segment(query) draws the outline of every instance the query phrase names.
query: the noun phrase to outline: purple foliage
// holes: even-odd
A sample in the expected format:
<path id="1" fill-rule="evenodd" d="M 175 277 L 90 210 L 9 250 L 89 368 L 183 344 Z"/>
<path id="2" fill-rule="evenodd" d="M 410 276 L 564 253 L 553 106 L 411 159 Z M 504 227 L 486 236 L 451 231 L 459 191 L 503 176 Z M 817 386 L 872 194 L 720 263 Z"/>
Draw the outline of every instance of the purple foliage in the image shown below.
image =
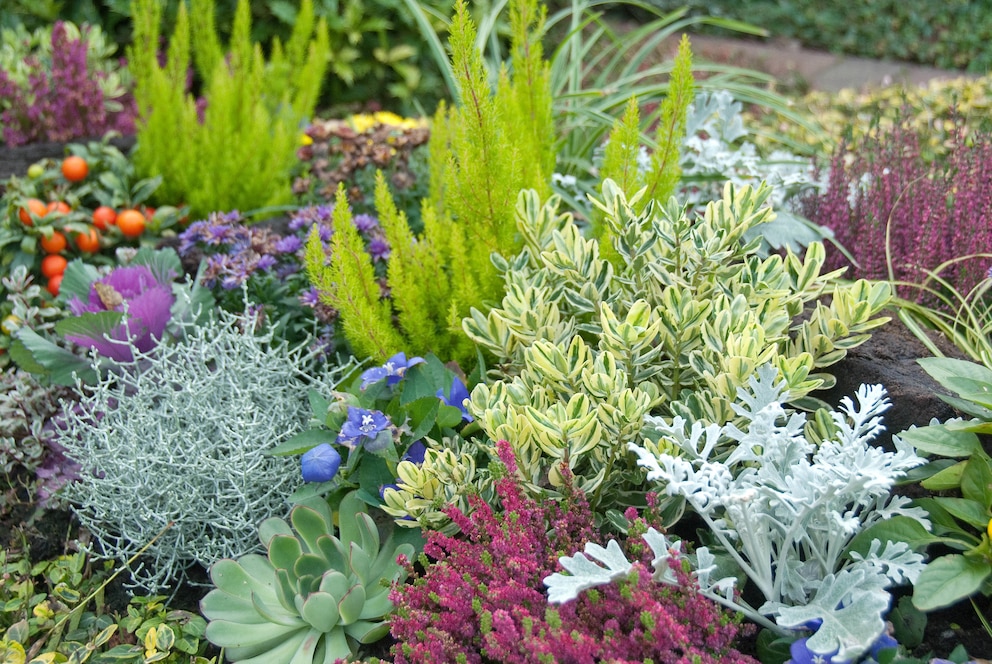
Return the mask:
<path id="1" fill-rule="evenodd" d="M 103 356 L 122 362 L 134 361 L 130 345 L 142 352 L 149 352 L 160 340 L 171 317 L 171 308 L 175 301 L 170 281 L 160 282 L 147 266 L 118 267 L 105 277 L 97 280 L 91 286 L 88 298 L 85 302 L 74 296 L 68 301 L 68 307 L 74 316 L 111 311 L 126 312 L 124 319 L 109 332 L 102 334 L 95 331 L 91 334 L 67 334 L 66 339 L 74 343 L 94 349 Z M 129 339 L 131 345 L 121 343 Z"/>
<path id="2" fill-rule="evenodd" d="M 946 159 L 930 162 L 924 157 L 926 140 L 905 121 L 896 125 L 881 141 L 877 136 L 867 136 L 854 145 L 842 144 L 831 159 L 828 191 L 805 199 L 801 212 L 814 222 L 832 229 L 838 241 L 849 250 L 859 266 L 850 268 L 844 276 L 854 278 L 888 279 L 887 240 L 895 280 L 921 283 L 943 262 L 979 252 L 992 252 L 992 142 L 989 135 L 981 133 L 966 140 L 961 131 L 954 132 Z M 940 274 L 960 292 L 966 293 L 985 277 L 987 258 L 958 262 Z M 851 265 L 839 251 L 828 252 L 826 267 L 830 269 Z M 904 298 L 926 300 L 913 286 L 901 286 L 899 292 Z"/>
<path id="3" fill-rule="evenodd" d="M 591 529 L 592 515 L 584 496 L 573 487 L 566 467 L 563 502 L 545 501 L 540 504 L 525 496 L 515 478 L 517 469 L 510 446 L 502 440 L 497 446 L 507 474 L 495 483 L 502 510 L 496 511 L 479 497 L 470 497 L 473 512 L 470 517 L 453 508 L 448 513 L 463 534 L 457 538 L 431 532 L 424 550 L 424 574 L 412 573 L 414 583 L 395 587 L 390 596 L 398 610 L 391 624 L 394 664 L 465 662 L 471 664 L 569 662 L 580 664 L 607 661 L 623 664 L 652 658 L 656 662 L 728 662 L 741 664 L 754 662 L 730 647 L 739 627 L 720 607 L 694 592 L 687 572 L 675 570 L 684 577 L 680 589 L 655 583 L 643 561 L 635 564 L 636 572 L 626 580 L 583 594 L 578 600 L 559 607 L 549 607 L 541 579 L 559 569 L 558 557 L 581 550 L 585 543 L 596 539 Z"/>
<path id="4" fill-rule="evenodd" d="M 24 90 L 11 81 L 4 72 L 0 70 L 0 95 L 9 106 L 0 116 L 3 126 L 3 138 L 8 145 L 17 146 L 38 141 L 66 142 L 78 138 L 100 136 L 111 130 L 133 135 L 136 107 L 130 95 L 118 100 L 123 106 L 122 111 L 108 112 L 99 82 L 103 72 L 90 72 L 87 60 L 87 46 L 85 38 L 70 41 L 63 23 L 59 20 L 53 27 L 51 40 L 52 48 L 51 71 L 43 71 L 39 62 L 32 58 L 27 61 L 36 70 L 28 76 L 30 89 Z"/>

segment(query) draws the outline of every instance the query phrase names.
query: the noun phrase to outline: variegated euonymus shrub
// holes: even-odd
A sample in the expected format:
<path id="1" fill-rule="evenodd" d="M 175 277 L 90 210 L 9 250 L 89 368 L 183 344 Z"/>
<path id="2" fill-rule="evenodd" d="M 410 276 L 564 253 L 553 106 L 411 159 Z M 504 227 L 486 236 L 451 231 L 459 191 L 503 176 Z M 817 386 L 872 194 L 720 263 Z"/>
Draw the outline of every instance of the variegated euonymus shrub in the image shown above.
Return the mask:
<path id="1" fill-rule="evenodd" d="M 626 450 L 629 443 L 642 443 L 644 416 L 682 417 L 720 425 L 736 418 L 730 404 L 759 365 L 771 364 L 795 401 L 835 382 L 824 370 L 870 336 L 869 331 L 888 320 L 876 317 L 891 297 L 888 284 L 859 281 L 844 286 L 833 281 L 839 272 L 821 274 L 824 247 L 812 242 L 802 259 L 794 254 L 757 256 L 758 240 L 744 241 L 745 235 L 771 219 L 767 187 L 725 188 L 723 199 L 709 204 L 702 216 L 690 216 L 673 198 L 666 204 L 639 201 L 643 191 L 629 198 L 609 179 L 595 204 L 609 228 L 602 241 L 585 237 L 570 214 L 560 211 L 557 196 L 542 201 L 534 191 L 521 192 L 515 218 L 526 247 L 513 258 L 494 258 L 504 274 L 506 295 L 488 314 L 474 309 L 463 330 L 482 348 L 498 358 L 491 381 L 474 388 L 469 408 L 491 440 L 510 440 L 525 479 L 533 491 L 552 490 L 559 484 L 558 463 L 565 460 L 598 512 L 638 503 L 645 475 Z M 609 242 L 619 260 L 606 260 L 599 242 Z M 417 487 L 400 487 L 417 496 Z"/>
<path id="2" fill-rule="evenodd" d="M 853 661 L 875 643 L 885 628 L 883 617 L 890 605 L 889 586 L 915 581 L 924 567 L 923 558 L 904 542 L 888 537 L 885 529 L 891 519 L 914 519 L 929 527 L 925 510 L 909 506 L 911 499 L 889 493 L 898 479 L 926 461 L 907 443 L 894 436 L 894 452 L 871 445 L 883 428 L 880 415 L 890 405 L 881 386 L 861 386 L 855 403 L 845 396 L 840 411 L 821 411 L 824 416 L 808 423 L 804 414 L 786 412 L 787 386 L 770 364 L 749 379 L 749 389 L 739 389 L 740 402 L 732 405 L 741 425 L 648 418 L 645 426 L 653 431 L 645 445 L 629 444 L 652 480 L 669 494 L 683 496 L 708 526 L 714 547 L 699 547 L 695 554 L 695 575 L 703 593 L 746 614 L 748 618 L 782 634 L 815 629 L 805 646 L 832 661 Z M 570 575 L 554 574 L 545 579 L 551 602 L 569 601 L 583 591 L 624 575 L 631 566 L 613 541 L 605 548 L 586 544 L 585 553 L 559 559 Z M 681 546 L 652 529 L 644 537 L 654 553 L 655 580 L 675 583 L 669 559 L 682 556 Z M 734 590 L 744 578 L 764 602 L 755 607 Z M 735 450 L 723 459 L 718 452 L 730 443 Z"/>

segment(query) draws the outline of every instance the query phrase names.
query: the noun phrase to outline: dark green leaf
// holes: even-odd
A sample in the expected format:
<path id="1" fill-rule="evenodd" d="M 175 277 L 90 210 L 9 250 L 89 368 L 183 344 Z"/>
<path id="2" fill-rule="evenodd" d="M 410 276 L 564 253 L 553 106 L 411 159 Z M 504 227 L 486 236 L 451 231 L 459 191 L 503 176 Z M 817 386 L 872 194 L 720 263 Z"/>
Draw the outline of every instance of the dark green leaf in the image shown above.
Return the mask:
<path id="1" fill-rule="evenodd" d="M 47 340 L 28 328 L 23 328 L 18 331 L 16 343 L 9 348 L 12 358 L 31 359 L 46 372 L 49 379 L 54 384 L 70 386 L 75 385 L 74 372 L 85 383 L 96 382 L 97 375 L 90 362 Z"/>
<path id="2" fill-rule="evenodd" d="M 935 454 L 940 456 L 961 458 L 970 456 L 974 450 L 980 446 L 978 438 L 973 432 L 950 430 L 942 425 L 934 425 L 902 431 L 898 437 L 911 444 L 920 452 L 927 454 Z"/>
<path id="3" fill-rule="evenodd" d="M 791 656 L 789 648 L 795 638 L 782 637 L 767 629 L 762 629 L 757 638 L 756 644 L 758 659 L 764 664 L 784 664 Z"/>
<path id="4" fill-rule="evenodd" d="M 442 389 L 447 390 L 450 384 L 450 375 L 448 370 L 436 356 L 428 354 L 425 358 L 425 362 L 414 366 L 407 370 L 403 382 L 403 390 L 400 404 L 405 405 L 424 397 L 431 396 L 436 398 L 437 390 Z"/>
<path id="5" fill-rule="evenodd" d="M 438 415 L 439 408 L 443 404 L 438 397 L 431 395 L 416 400 L 407 404 L 407 413 L 410 420 L 409 425 L 411 429 L 410 438 L 415 441 L 424 437 L 433 428 Z"/>
<path id="6" fill-rule="evenodd" d="M 959 554 L 948 554 L 928 563 L 914 585 L 913 604 L 922 611 L 929 611 L 949 606 L 975 593 L 992 571 L 992 567 L 986 561 Z"/>
<path id="7" fill-rule="evenodd" d="M 987 513 L 992 507 L 992 462 L 987 457 L 973 456 L 967 463 L 961 476 L 961 488 L 962 494 L 965 498 L 975 501 L 984 506 Z"/>
<path id="8" fill-rule="evenodd" d="M 891 541 L 899 541 L 906 542 L 911 549 L 917 550 L 926 546 L 934 541 L 934 536 L 926 530 L 923 525 L 913 518 L 906 516 L 896 516 L 889 519 L 875 523 L 852 539 L 846 550 L 846 556 L 853 552 L 857 552 L 863 555 L 867 553 L 873 540 L 877 539 L 884 543 Z"/>
<path id="9" fill-rule="evenodd" d="M 266 451 L 265 454 L 272 456 L 287 456 L 303 454 L 321 443 L 334 443 L 336 436 L 325 429 L 309 429 L 293 436 L 289 439 L 278 445 Z"/>

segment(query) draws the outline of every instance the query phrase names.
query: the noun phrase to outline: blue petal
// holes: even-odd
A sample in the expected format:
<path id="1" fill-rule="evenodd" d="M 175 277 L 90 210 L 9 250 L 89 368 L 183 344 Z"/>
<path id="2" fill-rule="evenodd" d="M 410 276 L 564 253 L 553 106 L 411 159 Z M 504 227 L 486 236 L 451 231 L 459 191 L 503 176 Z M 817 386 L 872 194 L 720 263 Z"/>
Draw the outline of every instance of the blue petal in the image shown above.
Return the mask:
<path id="1" fill-rule="evenodd" d="M 325 482 L 331 480 L 337 473 L 342 461 L 340 454 L 330 445 L 325 442 L 311 449 L 302 456 L 301 461 L 302 476 L 305 482 Z"/>
<path id="2" fill-rule="evenodd" d="M 401 461 L 409 461 L 417 465 L 423 464 L 427 447 L 422 440 L 418 440 L 409 446 L 406 452 L 401 459 Z"/>

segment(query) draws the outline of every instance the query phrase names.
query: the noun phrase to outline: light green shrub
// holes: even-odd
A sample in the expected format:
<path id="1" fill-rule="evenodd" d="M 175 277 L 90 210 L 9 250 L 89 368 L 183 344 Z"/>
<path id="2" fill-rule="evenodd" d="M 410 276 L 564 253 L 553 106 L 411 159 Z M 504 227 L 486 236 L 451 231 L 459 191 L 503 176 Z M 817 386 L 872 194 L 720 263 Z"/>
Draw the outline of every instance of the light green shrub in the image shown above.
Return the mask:
<path id="1" fill-rule="evenodd" d="M 628 199 L 614 182 L 604 181 L 602 198 L 593 201 L 603 214 L 619 264 L 603 259 L 599 241 L 583 237 L 570 213 L 560 211 L 558 196 L 543 199 L 533 190 L 521 193 L 516 210 L 517 227 L 526 244 L 522 253 L 499 261 L 507 289 L 501 304 L 487 313 L 476 309 L 464 322 L 466 335 L 497 358 L 488 383 L 476 385 L 468 408 L 490 440 L 510 440 L 526 485 L 535 493 L 554 492 L 561 482 L 560 464 L 567 465 L 599 514 L 643 502 L 644 473 L 627 452 L 627 444 L 643 441 L 642 425 L 647 414 L 721 424 L 734 421 L 733 400 L 759 365 L 771 363 L 795 402 L 835 380 L 826 370 L 888 319 L 876 317 L 891 297 L 888 284 L 863 281 L 841 286 L 832 281 L 839 273 L 820 274 L 825 254 L 821 244 L 811 243 L 803 259 L 791 253 L 761 258 L 756 254 L 760 239 L 744 242 L 744 234 L 773 218 L 765 204 L 768 188 L 726 188 L 722 200 L 708 204 L 703 218 L 690 217 L 673 198 L 664 206 L 652 201 L 636 212 L 643 190 Z M 396 503 L 406 496 L 426 495 L 416 483 L 403 482 Z M 677 518 L 679 506 L 673 503 L 667 516 Z"/>
<path id="2" fill-rule="evenodd" d="M 251 45 L 250 2 L 239 1 L 227 54 L 216 37 L 211 0 L 192 0 L 188 14 L 184 3 L 180 5 L 164 68 L 156 60 L 162 7 L 156 0 L 133 0 L 134 44 L 129 51 L 139 115 L 134 163 L 142 177 L 163 176 L 163 184 L 156 196 L 164 203 L 188 203 L 193 218 L 205 218 L 210 211 L 238 209 L 244 211 L 292 202 L 291 175 L 301 130 L 300 123 L 312 115 L 326 68 L 329 50 L 325 22 L 315 23 L 311 0 L 302 2 L 293 34 L 285 46 L 275 39 L 268 64 L 264 61 L 260 45 Z M 206 103 L 201 122 L 195 97 L 185 90 L 190 56 L 203 83 L 203 97 Z"/>
<path id="3" fill-rule="evenodd" d="M 391 250 L 387 279 L 392 299 L 382 300 L 369 257 L 358 249 L 359 238 L 352 228 L 343 188 L 339 191 L 334 221 L 336 232 L 327 257 L 316 235 L 308 242 L 307 271 L 325 302 L 339 311 L 345 336 L 356 354 L 382 363 L 398 350 L 419 355 L 430 353 L 464 363 L 475 360 L 474 350 L 461 331 L 460 320 L 473 307 L 496 301 L 502 294 L 502 280 L 489 258 L 493 252 L 512 254 L 520 248 L 513 221 L 513 203 L 519 191 L 527 187 L 548 193 L 555 155 L 548 73 L 538 38 L 543 15 L 535 0 L 515 0 L 511 5 L 513 48 L 509 74 L 505 68 L 494 90 L 475 44 L 476 30 L 469 17 L 466 2 L 458 2 L 451 32 L 452 55 L 461 95 L 457 106 L 439 109 L 431 129 L 431 197 L 422 210 L 424 233 L 414 239 L 404 214 L 398 210 L 383 179 L 377 183 L 375 205 Z"/>

